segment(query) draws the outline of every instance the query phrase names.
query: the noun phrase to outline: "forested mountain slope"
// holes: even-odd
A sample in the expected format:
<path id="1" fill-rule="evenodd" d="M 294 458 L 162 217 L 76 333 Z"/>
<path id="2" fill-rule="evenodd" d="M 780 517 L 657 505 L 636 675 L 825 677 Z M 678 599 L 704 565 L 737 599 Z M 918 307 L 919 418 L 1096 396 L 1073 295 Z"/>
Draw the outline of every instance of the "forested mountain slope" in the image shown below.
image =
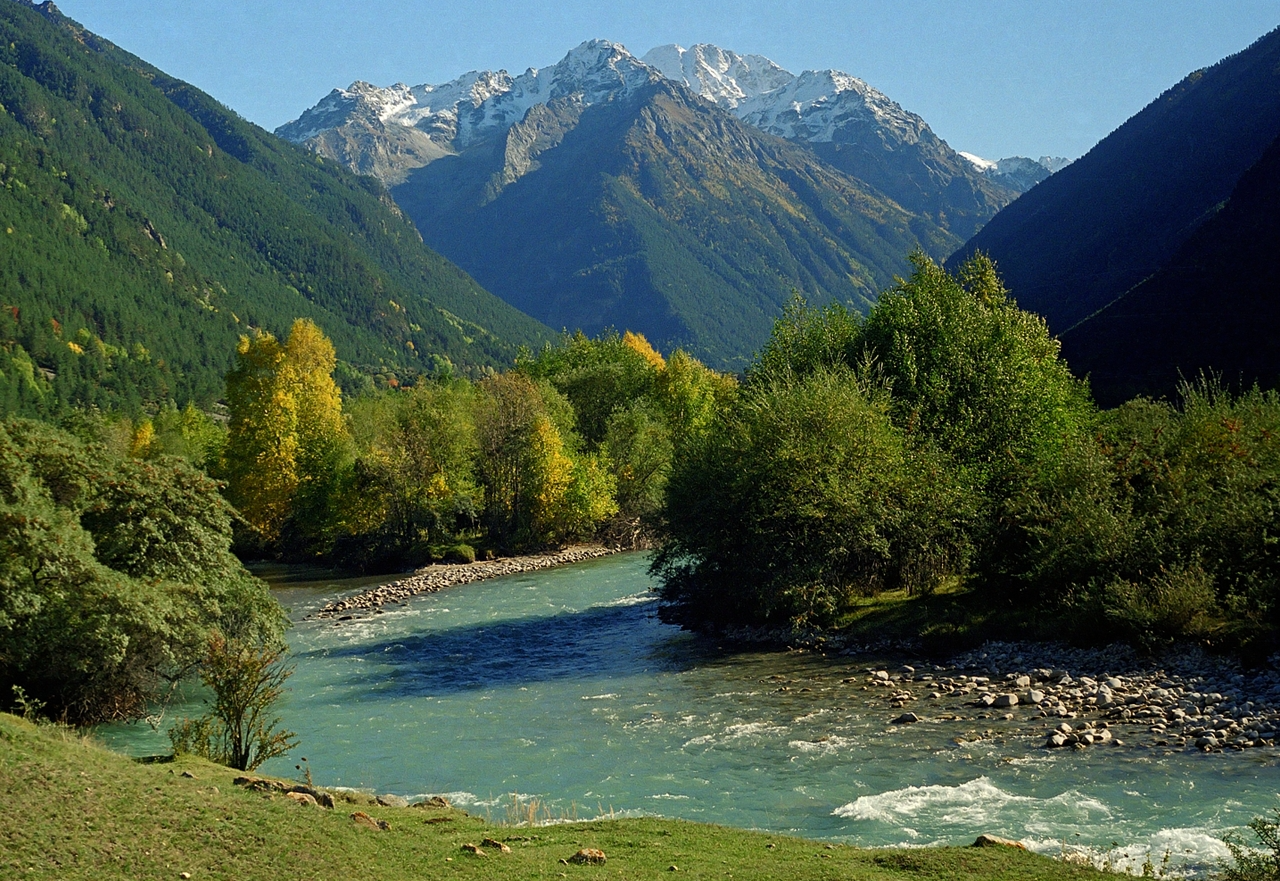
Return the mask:
<path id="1" fill-rule="evenodd" d="M 1192 73 L 1096 145 L 1088 154 L 1052 176 L 1002 210 L 947 262 L 953 268 L 977 250 L 992 256 L 1019 306 L 1044 315 L 1054 333 L 1062 333 L 1129 290 L 1167 262 L 1194 231 L 1220 208 L 1243 173 L 1255 163 L 1280 131 L 1280 29 L 1211 67 Z"/>
<path id="2" fill-rule="evenodd" d="M 217 399 L 239 335 L 258 327 L 281 335 L 298 316 L 312 319 L 334 340 L 341 358 L 369 373 L 392 375 L 435 369 L 447 360 L 461 368 L 509 363 L 518 345 L 546 339 L 547 329 L 490 295 L 458 268 L 423 246 L 417 232 L 377 184 L 281 140 L 245 121 L 198 90 L 161 72 L 63 17 L 51 3 L 0 0 L 0 237 L 0 411 L 50 414 L 74 403 L 130 410 L 167 400 L 207 402 Z"/>
<path id="3" fill-rule="evenodd" d="M 383 181 L 429 242 L 502 298 L 555 327 L 595 332 L 607 326 L 640 331 L 662 348 L 682 345 L 719 367 L 743 366 L 760 345 L 794 289 L 815 302 L 841 301 L 862 310 L 908 266 L 905 255 L 918 246 L 939 260 L 1017 194 L 992 181 L 933 134 L 927 124 L 860 80 L 835 71 L 790 73 L 760 56 L 741 56 L 713 47 L 662 47 L 641 60 L 616 43 L 596 39 L 579 45 L 555 65 L 513 76 L 504 71 L 475 71 L 443 84 L 379 88 L 363 82 L 335 91 L 276 133 Z"/>
<path id="4" fill-rule="evenodd" d="M 550 325 L 594 333 L 609 325 L 642 332 L 661 347 L 685 346 L 715 365 L 738 367 L 763 343 L 783 305 L 796 290 L 815 302 L 841 301 L 862 310 L 907 267 L 906 256 L 917 246 L 941 258 L 959 241 L 926 219 L 911 214 L 866 185 L 827 166 L 806 149 L 754 129 L 674 83 L 659 80 L 618 99 L 585 106 L 569 98 L 536 108 L 495 140 L 416 170 L 391 191 L 428 241 L 509 302 Z"/>

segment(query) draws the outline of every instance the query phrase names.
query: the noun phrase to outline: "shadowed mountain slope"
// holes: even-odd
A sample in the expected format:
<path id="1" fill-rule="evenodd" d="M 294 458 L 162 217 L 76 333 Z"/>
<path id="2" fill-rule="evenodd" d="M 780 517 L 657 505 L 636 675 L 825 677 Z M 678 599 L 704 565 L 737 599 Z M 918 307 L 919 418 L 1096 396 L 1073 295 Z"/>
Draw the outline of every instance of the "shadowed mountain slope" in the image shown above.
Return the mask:
<path id="1" fill-rule="evenodd" d="M 1263 388 L 1280 386 L 1280 208 L 1280 141 L 1278 137 L 1258 162 L 1242 176 L 1225 207 L 1200 227 L 1156 274 L 1062 336 L 1063 353 L 1075 372 L 1089 375 L 1095 396 L 1103 405 L 1115 405 L 1135 395 L 1172 396 L 1180 378 L 1194 379 L 1202 372 L 1220 375 L 1224 382 L 1237 388 L 1259 383 Z"/>
<path id="2" fill-rule="evenodd" d="M 1052 330 L 1060 334 L 1126 292 L 1167 262 L 1194 231 L 1218 210 L 1244 172 L 1258 160 L 1280 130 L 1280 30 L 1276 30 L 1210 68 L 1194 72 L 1117 129 L 1083 157 L 1048 178 L 999 213 L 947 263 L 952 268 L 978 249 L 995 258 L 1005 282 L 1021 307 L 1044 314 Z"/>

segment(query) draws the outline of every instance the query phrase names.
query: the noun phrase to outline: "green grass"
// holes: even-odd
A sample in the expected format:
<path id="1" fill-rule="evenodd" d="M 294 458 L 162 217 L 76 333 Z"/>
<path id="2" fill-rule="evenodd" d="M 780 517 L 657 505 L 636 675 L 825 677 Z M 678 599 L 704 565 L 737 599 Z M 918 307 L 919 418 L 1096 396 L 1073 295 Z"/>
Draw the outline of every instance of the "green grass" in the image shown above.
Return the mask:
<path id="1" fill-rule="evenodd" d="M 614 879 L 681 877 L 708 879 L 1064 879 L 1101 877 L 1103 873 L 1009 848 L 937 848 L 913 850 L 870 850 L 660 818 L 607 820 L 535 827 L 515 827 L 450 809 L 383 808 L 361 795 L 344 796 L 335 810 L 297 805 L 282 796 L 249 792 L 231 783 L 237 772 L 187 757 L 159 764 L 141 764 L 108 751 L 68 730 L 35 725 L 0 713 L 0 878 L 174 879 L 190 872 L 191 879 L 375 879 L 474 878 L 478 879 L 571 878 Z M 582 847 L 600 848 L 608 857 L 604 866 L 561 863 Z M 510 855 L 488 848 L 485 857 L 463 853 L 462 844 L 480 844 L 486 836 L 509 843 Z M 391 824 L 387 832 L 358 826 L 349 816 L 358 809 Z"/>

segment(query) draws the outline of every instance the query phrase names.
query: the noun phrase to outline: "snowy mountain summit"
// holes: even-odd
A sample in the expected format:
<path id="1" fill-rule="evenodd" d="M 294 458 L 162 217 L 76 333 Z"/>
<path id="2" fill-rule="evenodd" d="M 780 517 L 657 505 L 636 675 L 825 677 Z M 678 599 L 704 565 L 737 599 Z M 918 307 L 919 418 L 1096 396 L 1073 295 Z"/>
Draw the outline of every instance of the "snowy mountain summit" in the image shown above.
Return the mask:
<path id="1" fill-rule="evenodd" d="M 672 44 L 653 49 L 641 59 L 670 79 L 680 81 L 703 97 L 730 110 L 745 121 L 774 135 L 811 142 L 836 142 L 849 126 L 861 133 L 869 126 L 892 132 L 894 137 L 913 144 L 928 126 L 921 117 L 904 110 L 901 106 L 857 77 L 835 70 L 809 70 L 796 76 L 761 55 L 742 56 L 707 43 L 688 49 Z"/>
<path id="2" fill-rule="evenodd" d="M 676 81 L 756 127 L 788 139 L 815 142 L 842 140 L 841 133 L 852 126 L 864 134 L 868 127 L 884 129 L 891 139 L 915 143 L 928 124 L 858 78 L 833 70 L 791 73 L 762 55 L 741 55 L 706 43 L 686 49 L 674 44 L 657 47 L 639 59 L 617 43 L 594 39 L 574 48 L 558 64 L 512 76 L 505 71 L 473 71 L 444 84 L 408 86 L 402 83 L 383 89 L 362 81 L 334 91 L 297 119 L 276 129 L 280 136 L 301 144 L 352 123 L 369 128 L 400 126 L 413 133 L 397 133 L 426 161 L 467 147 L 520 121 L 532 106 L 571 96 L 588 106 L 626 93 L 661 78 Z"/>
<path id="3" fill-rule="evenodd" d="M 341 124 L 354 114 L 372 115 L 384 124 L 393 123 L 420 130 L 436 140 L 454 142 L 461 148 L 518 122 L 532 106 L 573 95 L 588 105 L 652 82 L 658 75 L 619 45 L 602 39 L 582 43 L 555 65 L 543 69 L 531 68 L 515 78 L 505 71 L 472 71 L 444 84 L 409 86 L 402 83 L 383 89 L 358 81 L 346 89 L 337 89 L 296 120 L 278 128 L 276 134 L 300 143 Z"/>
<path id="4" fill-rule="evenodd" d="M 967 207 L 950 205 L 946 214 L 989 214 L 987 206 L 1003 204 L 1024 189 L 1024 175 L 996 175 L 962 158 L 933 132 L 927 123 L 860 79 L 838 70 L 809 70 L 795 75 L 764 56 L 739 54 L 710 44 L 658 46 L 639 58 L 617 43 L 596 39 L 579 45 L 554 65 L 513 76 L 505 71 L 473 71 L 443 84 L 380 88 L 361 81 L 335 91 L 275 133 L 393 186 L 403 182 L 414 169 L 509 132 L 537 106 L 567 103 L 581 109 L 630 95 L 644 86 L 671 80 L 757 129 L 812 147 L 825 162 L 880 189 L 911 211 L 944 211 L 934 190 L 962 178 Z M 966 234 L 966 221 L 955 231 Z"/>

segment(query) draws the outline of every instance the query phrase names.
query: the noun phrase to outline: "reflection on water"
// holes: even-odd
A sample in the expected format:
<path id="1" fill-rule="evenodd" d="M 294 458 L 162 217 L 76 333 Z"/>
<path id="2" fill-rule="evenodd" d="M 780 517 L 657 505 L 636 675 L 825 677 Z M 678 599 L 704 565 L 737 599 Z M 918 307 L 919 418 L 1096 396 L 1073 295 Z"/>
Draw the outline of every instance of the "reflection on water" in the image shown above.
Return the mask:
<path id="1" fill-rule="evenodd" d="M 275 591 L 298 623 L 289 634 L 298 668 L 282 715 L 298 733 L 317 782 L 415 796 L 443 792 L 472 810 L 502 804 L 512 792 L 538 797 L 562 815 L 660 814 L 871 845 L 962 844 L 984 831 L 1015 838 L 1047 853 L 1078 846 L 1113 850 L 1113 859 L 1137 869 L 1150 852 L 1157 866 L 1167 850 L 1174 866 L 1204 867 L 1226 854 L 1217 836 L 1279 806 L 1280 763 L 1273 752 L 1207 755 L 1116 749 L 1048 753 L 1017 723 L 960 721 L 889 726 L 893 713 L 853 681 L 868 661 L 800 653 L 733 652 L 657 621 L 643 555 L 622 555 L 560 569 L 504 578 L 425 596 L 359 620 L 344 622 L 302 620 L 337 594 L 354 592 L 360 582 L 288 582 Z M 166 739 L 140 725 L 106 728 L 104 739 L 135 752 L 158 752 Z M 264 772 L 294 775 L 292 759 L 268 763 Z"/>

